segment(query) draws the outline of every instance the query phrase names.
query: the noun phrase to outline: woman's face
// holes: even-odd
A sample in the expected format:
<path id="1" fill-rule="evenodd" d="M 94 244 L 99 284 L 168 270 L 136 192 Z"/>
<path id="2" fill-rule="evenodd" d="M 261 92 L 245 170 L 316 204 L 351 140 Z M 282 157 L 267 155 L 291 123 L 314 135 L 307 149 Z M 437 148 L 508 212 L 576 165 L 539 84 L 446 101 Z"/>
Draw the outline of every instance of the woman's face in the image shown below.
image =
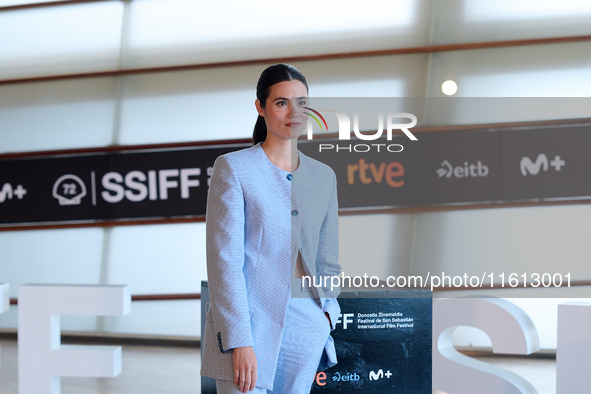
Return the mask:
<path id="1" fill-rule="evenodd" d="M 302 111 L 304 107 L 308 106 L 308 98 L 306 86 L 299 80 L 281 82 L 271 86 L 269 96 L 263 109 L 258 99 L 255 103 L 258 113 L 265 118 L 267 129 L 267 138 L 277 138 L 287 140 L 298 137 L 304 130 L 307 120 Z"/>

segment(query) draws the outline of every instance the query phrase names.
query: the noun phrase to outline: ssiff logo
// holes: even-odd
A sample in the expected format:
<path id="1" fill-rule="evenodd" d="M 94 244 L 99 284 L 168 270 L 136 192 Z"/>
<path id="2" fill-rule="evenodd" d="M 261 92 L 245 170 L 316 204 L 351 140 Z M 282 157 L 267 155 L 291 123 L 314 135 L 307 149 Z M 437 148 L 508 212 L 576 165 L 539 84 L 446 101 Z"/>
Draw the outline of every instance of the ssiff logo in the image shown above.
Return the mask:
<path id="1" fill-rule="evenodd" d="M 410 113 L 388 113 L 386 116 L 386 139 L 391 142 L 394 130 L 401 130 L 411 141 L 417 141 L 417 138 L 411 133 L 409 129 L 417 125 L 417 117 Z M 347 145 L 319 144 L 319 152 L 328 150 L 354 152 L 368 152 L 372 150 L 394 152 L 401 152 L 404 147 L 400 144 L 382 144 L 375 143 L 371 144 L 351 144 Z M 362 134 L 359 129 L 359 117 L 358 113 L 354 113 L 353 126 L 353 131 L 356 138 L 365 141 L 373 141 L 382 137 L 384 130 L 384 117 L 383 113 L 378 113 L 378 130 L 373 134 Z M 339 126 L 339 140 L 351 140 L 351 123 L 348 115 L 341 111 L 337 110 L 323 110 L 324 113 L 329 113 L 334 114 L 337 118 Z M 320 112 L 308 107 L 303 107 L 309 111 L 303 113 L 309 116 L 307 123 L 307 140 L 313 140 L 313 130 L 314 120 L 319 125 L 321 130 L 324 130 L 323 123 L 328 132 L 328 126 L 326 121 Z M 394 119 L 402 119 L 410 119 L 410 123 L 394 123 Z"/>
<path id="2" fill-rule="evenodd" d="M 52 194 L 54 198 L 58 199 L 59 205 L 66 206 L 77 205 L 81 204 L 81 200 L 87 193 L 85 184 L 77 175 L 68 174 L 60 177 L 54 184 Z"/>
<path id="3" fill-rule="evenodd" d="M 342 324 L 344 330 L 348 329 L 348 326 L 353 324 L 354 322 L 354 318 L 353 320 L 354 314 L 352 313 L 342 313 L 344 314 L 340 314 L 336 323 L 338 326 L 338 324 Z"/>

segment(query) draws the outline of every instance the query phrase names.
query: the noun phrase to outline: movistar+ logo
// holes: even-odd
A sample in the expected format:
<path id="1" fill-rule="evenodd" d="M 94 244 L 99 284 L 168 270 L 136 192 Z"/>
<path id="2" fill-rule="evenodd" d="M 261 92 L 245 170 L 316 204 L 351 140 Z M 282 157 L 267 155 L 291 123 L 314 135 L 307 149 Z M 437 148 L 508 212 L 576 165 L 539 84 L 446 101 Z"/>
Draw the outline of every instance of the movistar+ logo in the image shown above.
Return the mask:
<path id="1" fill-rule="evenodd" d="M 546 173 L 551 165 L 556 171 L 561 171 L 561 169 L 566 163 L 559 155 L 555 156 L 554 160 L 549 161 L 547 156 L 543 152 L 537 156 L 535 163 L 530 158 L 526 156 L 521 159 L 520 164 L 520 169 L 523 176 L 532 175 L 536 175 L 542 170 Z"/>
<path id="2" fill-rule="evenodd" d="M 4 183 L 0 191 L 0 204 L 7 200 L 13 198 L 13 195 L 17 197 L 20 201 L 27 194 L 27 190 L 23 188 L 20 184 L 14 190 L 10 183 Z"/>

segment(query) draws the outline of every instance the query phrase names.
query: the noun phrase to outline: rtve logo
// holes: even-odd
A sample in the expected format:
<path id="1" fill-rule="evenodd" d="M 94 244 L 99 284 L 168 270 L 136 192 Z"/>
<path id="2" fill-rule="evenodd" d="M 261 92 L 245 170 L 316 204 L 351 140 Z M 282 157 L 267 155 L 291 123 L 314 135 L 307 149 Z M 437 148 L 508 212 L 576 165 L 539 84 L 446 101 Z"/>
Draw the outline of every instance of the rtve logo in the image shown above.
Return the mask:
<path id="1" fill-rule="evenodd" d="M 347 177 L 349 185 L 354 185 L 356 178 L 356 173 L 362 184 L 381 183 L 384 179 L 390 187 L 397 188 L 404 186 L 404 180 L 400 179 L 404 176 L 404 168 L 402 164 L 398 162 L 391 162 L 387 164 L 384 161 L 377 166 L 373 163 L 366 163 L 364 159 L 359 159 L 358 164 L 351 164 L 347 165 Z"/>
<path id="2" fill-rule="evenodd" d="M 411 141 L 417 141 L 417 138 L 408 130 L 417 124 L 417 119 L 414 114 L 404 113 L 388 113 L 386 116 L 386 139 L 391 142 L 394 130 L 401 130 Z M 332 150 L 336 152 L 342 151 L 353 152 L 368 152 L 372 150 L 394 152 L 401 152 L 404 147 L 400 144 L 377 144 L 379 143 L 365 144 L 360 144 L 336 145 L 332 144 L 319 144 L 319 152 Z M 382 137 L 384 130 L 384 113 L 378 113 L 378 130 L 373 134 L 362 134 L 359 129 L 359 114 L 354 112 L 353 127 L 354 134 L 357 139 L 365 141 L 373 141 Z M 342 111 L 329 109 L 331 110 L 322 110 L 323 113 L 327 113 L 334 114 L 337 118 L 339 126 L 339 140 L 344 141 L 351 140 L 351 124 L 349 116 Z M 307 107 L 305 108 L 314 113 L 304 113 L 309 116 L 307 123 L 307 140 L 313 140 L 313 129 L 314 119 L 321 129 L 323 124 L 328 128 L 326 121 L 320 112 Z M 410 119 L 410 123 L 394 123 L 394 119 Z M 314 114 L 318 115 L 322 121 L 322 124 L 320 121 Z"/>

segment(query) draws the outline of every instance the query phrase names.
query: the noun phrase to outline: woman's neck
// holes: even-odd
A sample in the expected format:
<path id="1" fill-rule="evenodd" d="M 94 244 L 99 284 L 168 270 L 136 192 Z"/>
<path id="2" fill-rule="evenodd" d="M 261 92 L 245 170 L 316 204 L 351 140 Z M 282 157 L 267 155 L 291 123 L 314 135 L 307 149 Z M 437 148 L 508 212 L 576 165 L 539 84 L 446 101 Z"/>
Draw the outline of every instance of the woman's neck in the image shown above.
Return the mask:
<path id="1" fill-rule="evenodd" d="M 285 171 L 292 172 L 296 170 L 299 165 L 299 155 L 297 149 L 297 139 L 289 140 L 276 139 L 268 136 L 261 146 L 269 159 L 274 165 Z"/>

